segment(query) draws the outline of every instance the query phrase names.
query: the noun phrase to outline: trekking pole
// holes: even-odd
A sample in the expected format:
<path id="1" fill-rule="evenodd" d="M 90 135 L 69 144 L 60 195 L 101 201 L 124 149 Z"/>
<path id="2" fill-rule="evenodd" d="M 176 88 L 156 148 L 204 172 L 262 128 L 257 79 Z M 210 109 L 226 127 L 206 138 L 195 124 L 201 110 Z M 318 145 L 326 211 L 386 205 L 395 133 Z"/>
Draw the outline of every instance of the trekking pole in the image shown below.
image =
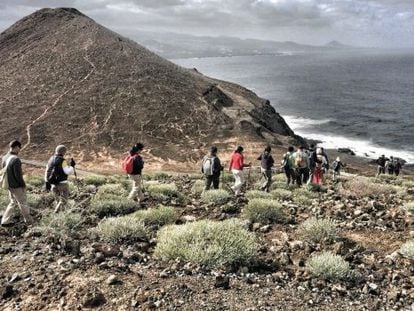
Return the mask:
<path id="1" fill-rule="evenodd" d="M 247 182 L 246 189 L 247 190 L 248 190 L 250 185 L 250 181 L 251 167 L 249 167 L 248 174 Z"/>

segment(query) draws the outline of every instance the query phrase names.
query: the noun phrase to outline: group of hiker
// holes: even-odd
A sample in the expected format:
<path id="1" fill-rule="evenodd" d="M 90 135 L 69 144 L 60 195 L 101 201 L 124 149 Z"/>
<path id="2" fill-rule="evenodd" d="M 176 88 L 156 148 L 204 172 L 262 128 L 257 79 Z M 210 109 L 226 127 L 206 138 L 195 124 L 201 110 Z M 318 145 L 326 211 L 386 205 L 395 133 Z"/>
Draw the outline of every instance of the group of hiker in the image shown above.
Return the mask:
<path id="1" fill-rule="evenodd" d="M 385 155 L 381 155 L 377 160 L 376 163 L 378 164 L 377 177 L 381 175 L 382 174 L 387 174 L 392 175 L 399 176 L 400 172 L 402 168 L 402 164 L 399 158 L 395 159 L 392 155 L 390 158 L 386 158 Z"/>
<path id="2" fill-rule="evenodd" d="M 322 185 L 330 168 L 328 155 L 323 148 L 312 145 L 308 149 L 301 145 L 297 150 L 291 145 L 283 156 L 280 167 L 285 172 L 287 185 L 295 185 L 300 186 L 311 183 Z M 3 158 L 0 173 L 0 187 L 8 190 L 10 201 L 1 219 L 1 226 L 9 226 L 13 225 L 12 221 L 13 209 L 18 206 L 25 221 L 29 225 L 33 223 L 26 197 L 26 185 L 23 178 L 22 165 L 19 155 L 22 146 L 19 141 L 15 140 L 9 143 L 10 150 Z M 67 203 L 70 193 L 68 181 L 69 176 L 76 173 L 75 167 L 77 163 L 72 159 L 66 159 L 67 147 L 62 144 L 56 147 L 54 155 L 50 157 L 46 167 L 44 178 L 47 191 L 52 191 L 57 199 L 55 212 L 60 211 Z M 144 166 L 144 161 L 141 154 L 145 146 L 141 143 L 137 143 L 129 151 L 122 163 L 122 168 L 132 182 L 132 188 L 128 198 L 135 201 L 140 205 L 144 199 L 142 188 L 142 173 Z M 205 177 L 205 190 L 218 189 L 220 185 L 220 177 L 224 167 L 218 156 L 218 148 L 213 146 L 202 161 L 201 171 Z M 238 146 L 231 156 L 228 169 L 234 176 L 234 185 L 229 188 L 236 196 L 240 195 L 242 188 L 246 181 L 244 173 L 245 168 L 252 168 L 252 162 L 246 163 L 243 146 Z M 273 171 L 276 169 L 271 147 L 267 146 L 257 158 L 260 163 L 260 170 L 263 181 L 260 185 L 260 190 L 269 192 L 271 187 Z M 387 172 L 398 176 L 402 166 L 400 160 L 392 157 L 388 159 L 383 156 L 377 160 L 378 166 L 378 175 Z M 338 178 L 344 165 L 339 157 L 332 164 L 332 177 L 334 181 Z"/>
<path id="3" fill-rule="evenodd" d="M 302 145 L 297 150 L 292 146 L 289 147 L 287 153 L 284 154 L 281 166 L 286 176 L 286 182 L 288 185 L 293 184 L 300 186 L 311 183 L 322 185 L 325 179 L 325 176 L 329 169 L 329 161 L 328 156 L 322 147 L 315 148 L 312 144 L 308 150 Z M 201 170 L 206 179 L 205 190 L 210 190 L 212 183 L 214 189 L 219 189 L 220 175 L 224 169 L 217 154 L 217 147 L 213 146 L 210 151 L 210 153 L 203 158 Z M 245 182 L 244 168 L 251 168 L 252 162 L 245 163 L 243 152 L 245 148 L 238 146 L 231 156 L 229 167 L 229 172 L 233 174 L 234 178 L 234 184 L 230 189 L 238 196 Z M 260 163 L 260 169 L 263 182 L 259 189 L 269 193 L 272 181 L 272 174 L 275 169 L 275 161 L 271 153 L 271 147 L 267 146 L 257 159 Z M 333 177 L 334 182 L 338 177 L 343 167 L 345 166 L 339 157 L 332 164 Z"/>

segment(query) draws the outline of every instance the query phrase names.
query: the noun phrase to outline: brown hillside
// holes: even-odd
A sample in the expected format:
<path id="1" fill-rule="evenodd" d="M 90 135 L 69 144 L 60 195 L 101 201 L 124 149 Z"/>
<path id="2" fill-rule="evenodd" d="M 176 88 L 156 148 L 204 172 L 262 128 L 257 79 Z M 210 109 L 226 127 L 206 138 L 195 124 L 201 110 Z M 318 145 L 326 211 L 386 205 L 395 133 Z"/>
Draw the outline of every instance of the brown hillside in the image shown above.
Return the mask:
<path id="1" fill-rule="evenodd" d="M 108 165 L 115 165 L 124 150 L 136 141 L 141 140 L 149 147 L 147 156 L 160 163 L 171 158 L 186 163 L 196 161 L 210 143 L 222 143 L 232 149 L 237 142 L 262 144 L 266 141 L 276 145 L 284 144 L 294 133 L 266 100 L 259 98 L 252 92 L 240 86 L 206 77 L 196 71 L 182 68 L 156 55 L 145 48 L 103 27 L 75 9 L 60 8 L 56 9 L 42 9 L 19 21 L 0 35 L 0 94 L 1 116 L 0 139 L 4 144 L 12 138 L 20 138 L 25 146 L 24 155 L 29 158 L 46 159 L 57 144 L 64 143 L 71 147 L 82 160 L 85 166 L 94 159 L 107 160 Z M 295 136 L 294 141 L 301 140 Z"/>

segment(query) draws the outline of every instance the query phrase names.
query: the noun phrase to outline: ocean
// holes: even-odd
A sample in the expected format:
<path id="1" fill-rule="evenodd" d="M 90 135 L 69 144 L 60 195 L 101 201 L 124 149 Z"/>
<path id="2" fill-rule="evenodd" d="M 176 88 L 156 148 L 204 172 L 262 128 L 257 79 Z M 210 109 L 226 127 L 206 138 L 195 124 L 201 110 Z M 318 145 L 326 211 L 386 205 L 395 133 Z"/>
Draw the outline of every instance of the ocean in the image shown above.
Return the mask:
<path id="1" fill-rule="evenodd" d="M 294 132 L 306 138 L 322 141 L 323 146 L 330 149 L 341 148 L 351 148 L 357 155 L 374 158 L 382 154 L 399 157 L 414 164 L 414 52 L 360 50 L 360 51 L 275 55 L 244 56 L 177 59 L 171 61 L 185 67 L 196 68 L 202 73 L 212 77 L 237 83 L 251 89 L 261 97 L 269 99 L 274 107 L 285 119 Z"/>

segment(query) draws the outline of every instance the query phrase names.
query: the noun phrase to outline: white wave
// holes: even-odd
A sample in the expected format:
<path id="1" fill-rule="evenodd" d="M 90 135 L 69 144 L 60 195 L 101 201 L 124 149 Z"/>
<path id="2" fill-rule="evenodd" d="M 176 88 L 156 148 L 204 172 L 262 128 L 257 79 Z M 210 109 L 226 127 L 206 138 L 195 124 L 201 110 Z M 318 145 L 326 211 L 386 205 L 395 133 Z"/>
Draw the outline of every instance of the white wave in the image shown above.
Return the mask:
<path id="1" fill-rule="evenodd" d="M 414 163 L 414 153 L 408 151 L 392 149 L 379 146 L 368 140 L 363 140 L 334 135 L 317 133 L 306 130 L 311 128 L 314 125 L 326 123 L 332 121 L 328 119 L 316 120 L 289 116 L 285 116 L 286 121 L 295 133 L 308 139 L 320 141 L 324 148 L 328 149 L 349 148 L 358 156 L 375 159 L 382 155 L 397 157 L 406 160 L 409 164 Z"/>
<path id="2" fill-rule="evenodd" d="M 334 120 L 330 119 L 318 119 L 320 120 L 293 116 L 287 115 L 283 116 L 283 117 L 288 124 L 294 131 L 297 130 L 310 127 L 314 125 L 326 124 Z"/>

